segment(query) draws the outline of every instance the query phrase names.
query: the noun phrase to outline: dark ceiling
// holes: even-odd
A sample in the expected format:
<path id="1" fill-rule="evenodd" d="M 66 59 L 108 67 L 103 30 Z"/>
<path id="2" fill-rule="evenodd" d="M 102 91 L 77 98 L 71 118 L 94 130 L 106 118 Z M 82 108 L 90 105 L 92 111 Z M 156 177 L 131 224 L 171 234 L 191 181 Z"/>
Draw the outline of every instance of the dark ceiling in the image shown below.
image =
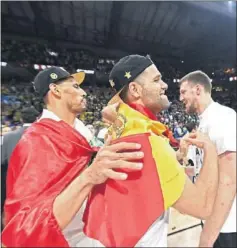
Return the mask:
<path id="1" fill-rule="evenodd" d="M 6 34 L 12 34 L 31 37 L 41 37 L 52 40 L 60 40 L 69 41 L 75 43 L 110 49 L 119 49 L 127 52 L 148 53 L 152 53 L 158 56 L 172 56 L 181 59 L 194 59 L 199 61 L 209 59 L 220 59 L 235 60 L 236 56 L 236 4 L 234 1 L 231 6 L 226 2 L 177 2 L 153 1 L 139 2 L 99 1 L 53 1 L 19 1 L 15 2 L 5 1 L 1 1 L 2 21 L 2 38 Z"/>

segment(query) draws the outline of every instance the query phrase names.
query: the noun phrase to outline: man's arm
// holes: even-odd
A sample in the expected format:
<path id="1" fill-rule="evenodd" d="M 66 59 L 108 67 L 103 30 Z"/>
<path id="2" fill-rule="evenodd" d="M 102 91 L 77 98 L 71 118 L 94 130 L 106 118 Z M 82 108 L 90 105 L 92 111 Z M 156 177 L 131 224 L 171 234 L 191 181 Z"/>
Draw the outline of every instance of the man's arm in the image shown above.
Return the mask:
<path id="1" fill-rule="evenodd" d="M 223 154 L 219 155 L 219 182 L 218 186 L 217 193 L 211 216 L 206 220 L 201 236 L 200 241 L 200 246 L 208 247 L 213 245 L 217 238 L 224 223 L 228 216 L 232 206 L 234 199 L 236 195 L 236 152 L 226 152 Z"/>
<path id="2" fill-rule="evenodd" d="M 173 207 L 183 214 L 187 214 L 201 219 L 206 219 L 210 215 L 212 208 L 216 192 L 218 180 L 218 176 L 217 155 L 216 149 L 213 143 L 212 144 L 208 137 L 201 134 L 196 138 L 204 142 L 198 143 L 194 140 L 189 139 L 187 140 L 192 141 L 192 144 L 198 146 L 199 148 L 203 148 L 204 152 L 204 163 L 197 180 L 194 185 L 187 176 L 183 192 L 181 196 L 176 202 Z M 190 134 L 191 138 L 195 134 Z"/>
<path id="3" fill-rule="evenodd" d="M 99 151 L 93 163 L 86 169 L 73 181 L 69 185 L 55 200 L 53 206 L 53 212 L 56 219 L 59 225 L 62 230 L 67 226 L 79 210 L 87 197 L 90 193 L 94 185 L 104 183 L 108 178 L 116 180 L 125 180 L 127 176 L 126 174 L 113 171 L 113 168 L 125 168 L 135 170 L 139 170 L 142 168 L 140 163 L 136 163 L 134 160 L 137 160 L 143 158 L 143 153 L 139 152 L 133 152 L 127 153 L 121 151 L 125 150 L 135 150 L 139 149 L 136 144 L 128 143 L 121 142 L 110 146 L 104 147 Z M 134 162 L 129 162 L 129 160 L 133 160 Z"/>
<path id="4" fill-rule="evenodd" d="M 40 170 L 34 174 L 34 164 L 30 158 L 32 151 L 31 143 L 25 138 L 15 152 L 14 150 L 9 169 L 10 174 L 8 178 L 9 185 L 8 190 L 9 200 L 6 206 L 7 220 L 6 226 L 2 233 L 2 241 L 5 246 L 10 247 L 19 246 L 24 247 L 36 244 L 43 247 L 50 246 L 63 246 L 67 247 L 67 241 L 63 235 L 62 231 L 70 222 L 79 210 L 88 194 L 89 194 L 94 185 L 104 183 L 107 179 L 124 180 L 127 178 L 127 173 L 113 171 L 117 168 L 125 168 L 133 170 L 140 170 L 142 166 L 140 162 L 143 157 L 143 153 L 139 152 L 142 145 L 122 142 L 117 144 L 107 145 L 100 150 L 91 165 L 83 171 L 77 171 L 71 183 L 57 191 L 52 190 L 53 186 L 47 191 L 45 189 L 46 184 L 44 180 L 49 180 L 55 171 L 48 169 Z M 30 176 L 25 175 L 24 180 L 29 181 L 32 187 L 27 184 L 24 185 L 21 180 L 22 178 L 15 173 L 15 165 L 23 166 L 28 169 L 27 173 L 31 170 Z M 12 204 L 22 201 L 19 209 L 13 209 Z M 49 182 L 55 185 L 60 179 L 58 175 L 56 180 Z M 35 152 L 33 157 L 42 155 Z M 132 152 L 124 152 L 125 149 Z M 19 158 L 21 156 L 21 160 L 18 164 Z M 40 162 L 45 164 L 45 160 Z M 38 162 L 41 158 L 37 157 Z M 35 187 L 35 181 L 38 183 Z M 27 160 L 31 162 L 27 164 Z M 55 160 L 49 161 L 54 162 Z"/>

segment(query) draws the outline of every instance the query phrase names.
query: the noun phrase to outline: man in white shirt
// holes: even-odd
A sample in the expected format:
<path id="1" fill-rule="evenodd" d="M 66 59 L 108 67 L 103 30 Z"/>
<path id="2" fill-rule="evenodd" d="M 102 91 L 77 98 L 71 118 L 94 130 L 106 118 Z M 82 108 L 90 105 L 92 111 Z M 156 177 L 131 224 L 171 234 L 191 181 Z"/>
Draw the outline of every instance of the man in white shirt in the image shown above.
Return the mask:
<path id="1" fill-rule="evenodd" d="M 211 216 L 206 220 L 200 240 L 200 246 L 207 247 L 232 247 L 236 247 L 236 112 L 232 109 L 219 104 L 213 101 L 211 94 L 212 85 L 211 80 L 206 74 L 200 71 L 194 71 L 183 77 L 180 81 L 180 99 L 184 104 L 187 113 L 197 113 L 200 119 L 200 123 L 198 129 L 202 132 L 208 134 L 211 140 L 215 143 L 218 154 L 219 170 L 219 180 L 217 193 Z"/>

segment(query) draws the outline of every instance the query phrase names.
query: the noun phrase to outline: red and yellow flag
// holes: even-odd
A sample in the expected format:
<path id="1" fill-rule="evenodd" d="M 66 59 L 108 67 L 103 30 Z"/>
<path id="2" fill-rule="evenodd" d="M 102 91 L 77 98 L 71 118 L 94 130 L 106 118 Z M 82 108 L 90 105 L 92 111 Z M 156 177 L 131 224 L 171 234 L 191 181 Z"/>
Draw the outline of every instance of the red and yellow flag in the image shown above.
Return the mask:
<path id="1" fill-rule="evenodd" d="M 125 104 L 121 104 L 118 113 L 119 118 L 110 129 L 114 142 L 122 141 L 140 143 L 145 156 L 142 161 L 144 165 L 142 171 L 128 171 L 128 180 L 122 181 L 118 181 L 108 180 L 107 183 L 97 186 L 90 196 L 84 218 L 85 226 L 84 231 L 86 235 L 99 241 L 107 247 L 134 247 L 155 221 L 171 206 L 178 200 L 184 188 L 185 178 L 185 173 L 177 161 L 175 152 L 169 144 L 169 140 L 163 135 L 165 127 L 162 123 L 152 120 L 131 108 Z"/>

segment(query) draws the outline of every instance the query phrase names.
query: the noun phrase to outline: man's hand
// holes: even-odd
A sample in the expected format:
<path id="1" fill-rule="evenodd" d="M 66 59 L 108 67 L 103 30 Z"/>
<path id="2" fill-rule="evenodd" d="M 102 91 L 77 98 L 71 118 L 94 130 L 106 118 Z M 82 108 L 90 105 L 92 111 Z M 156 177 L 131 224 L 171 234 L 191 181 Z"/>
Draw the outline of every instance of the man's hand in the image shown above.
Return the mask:
<path id="1" fill-rule="evenodd" d="M 181 140 L 180 138 L 179 148 L 176 152 L 176 156 L 178 161 L 180 162 L 182 159 L 185 165 L 187 162 L 187 155 L 189 146 L 188 142 L 184 141 L 186 140 L 184 139 L 189 137 L 189 134 L 186 134 Z"/>
<path id="2" fill-rule="evenodd" d="M 118 101 L 117 103 L 110 105 L 106 106 L 102 111 L 101 113 L 102 115 L 102 119 L 104 123 L 105 121 L 105 123 L 110 125 L 114 123 L 116 121 L 117 117 L 117 113 L 119 106 L 120 103 Z"/>
<path id="3" fill-rule="evenodd" d="M 180 147 L 178 151 L 176 152 L 176 156 L 178 161 L 187 159 L 187 155 L 189 146 L 192 145 L 205 150 L 206 149 L 211 146 L 214 147 L 214 145 L 213 143 L 208 136 L 200 132 L 196 131 L 185 135 L 181 140 L 180 143 Z"/>
<path id="4" fill-rule="evenodd" d="M 196 132 L 195 132 L 188 134 L 188 136 L 183 138 L 183 141 L 186 142 L 187 145 L 193 145 L 204 150 L 206 150 L 210 147 L 215 147 L 214 143 L 210 140 L 209 136 L 198 131 Z"/>
<path id="5" fill-rule="evenodd" d="M 90 167 L 86 169 L 84 174 L 89 182 L 93 185 L 104 183 L 108 179 L 121 180 L 125 180 L 128 174 L 114 171 L 114 169 L 122 169 L 141 170 L 143 165 L 140 161 L 144 156 L 143 152 L 138 151 L 141 147 L 141 145 L 132 143 L 121 142 L 116 144 L 108 145 L 110 142 L 110 138 L 106 144 L 98 153 L 96 157 Z M 135 153 L 134 150 L 138 150 Z M 132 161 L 138 161 L 136 162 L 130 162 Z M 131 152 L 126 152 L 129 151 Z"/>
<path id="6" fill-rule="evenodd" d="M 87 197 L 90 193 L 94 186 L 94 185 L 104 183 L 108 179 L 120 180 L 124 180 L 127 178 L 127 174 L 114 171 L 113 169 L 123 169 L 142 170 L 142 165 L 141 161 L 144 156 L 143 152 L 139 152 L 141 145 L 139 144 L 121 142 L 119 143 L 110 145 L 111 137 L 109 137 L 107 143 L 101 148 L 96 157 L 91 165 L 87 168 L 77 177 L 73 180 L 63 192 L 56 197 L 53 208 L 53 212 L 58 223 L 62 230 L 67 226 L 79 210 Z M 124 151 L 131 151 L 129 152 L 122 152 Z M 138 161 L 136 162 L 129 162 L 131 161 Z"/>

